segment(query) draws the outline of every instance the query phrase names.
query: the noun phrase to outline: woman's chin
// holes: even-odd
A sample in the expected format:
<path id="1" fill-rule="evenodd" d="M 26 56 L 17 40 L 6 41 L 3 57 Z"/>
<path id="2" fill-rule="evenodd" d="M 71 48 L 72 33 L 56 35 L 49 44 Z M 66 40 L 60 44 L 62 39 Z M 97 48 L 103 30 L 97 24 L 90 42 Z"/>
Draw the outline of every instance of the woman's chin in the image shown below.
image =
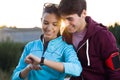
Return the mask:
<path id="1" fill-rule="evenodd" d="M 45 35 L 44 37 L 46 40 L 50 40 L 51 38 L 51 36 Z"/>

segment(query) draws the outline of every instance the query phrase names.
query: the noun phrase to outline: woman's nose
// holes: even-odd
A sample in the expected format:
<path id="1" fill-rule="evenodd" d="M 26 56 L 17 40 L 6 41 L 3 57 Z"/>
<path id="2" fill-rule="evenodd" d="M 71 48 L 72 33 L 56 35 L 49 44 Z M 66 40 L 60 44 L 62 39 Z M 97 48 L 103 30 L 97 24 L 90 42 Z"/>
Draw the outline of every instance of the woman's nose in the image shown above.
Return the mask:
<path id="1" fill-rule="evenodd" d="M 51 30 L 53 27 L 54 26 L 50 24 L 47 26 L 47 30 Z"/>

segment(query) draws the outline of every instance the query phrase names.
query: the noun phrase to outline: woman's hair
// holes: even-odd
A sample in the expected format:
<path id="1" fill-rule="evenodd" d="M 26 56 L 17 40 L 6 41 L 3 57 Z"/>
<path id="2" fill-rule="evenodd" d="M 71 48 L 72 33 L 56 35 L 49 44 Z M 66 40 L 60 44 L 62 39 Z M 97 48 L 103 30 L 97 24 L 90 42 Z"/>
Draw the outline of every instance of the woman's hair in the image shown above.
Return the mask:
<path id="1" fill-rule="evenodd" d="M 59 10 L 60 14 L 65 15 L 78 14 L 80 16 L 83 10 L 86 10 L 86 0 L 61 0 L 61 1 L 58 8 L 59 8 Z"/>
<path id="2" fill-rule="evenodd" d="M 43 9 L 43 16 L 45 12 L 46 13 L 55 14 L 58 19 L 61 19 L 60 13 L 58 11 L 58 4 L 49 3 L 45 3 Z"/>
<path id="3" fill-rule="evenodd" d="M 42 15 L 46 14 L 44 13 L 55 14 L 57 18 L 59 21 L 60 26 L 59 27 L 61 26 L 61 16 L 58 10 L 58 4 L 49 3 L 45 3 L 43 8 L 43 12 Z M 60 36 L 61 35 L 59 30 L 57 37 L 58 36 Z"/>
<path id="4" fill-rule="evenodd" d="M 69 44 L 72 44 L 72 34 L 67 31 L 67 28 L 65 28 L 62 34 L 63 37 L 61 38 Z"/>

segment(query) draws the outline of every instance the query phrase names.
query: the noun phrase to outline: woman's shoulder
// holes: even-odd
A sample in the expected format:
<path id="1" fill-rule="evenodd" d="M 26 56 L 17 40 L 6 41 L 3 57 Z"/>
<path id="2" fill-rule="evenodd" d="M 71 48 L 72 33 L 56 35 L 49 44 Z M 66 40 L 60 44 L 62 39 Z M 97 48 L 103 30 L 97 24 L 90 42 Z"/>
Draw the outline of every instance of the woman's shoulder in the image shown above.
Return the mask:
<path id="1" fill-rule="evenodd" d="M 26 46 L 26 47 L 30 47 L 31 46 L 32 47 L 36 45 L 40 45 L 41 44 L 41 40 L 39 38 L 38 40 L 34 40 L 27 43 Z"/>
<path id="2" fill-rule="evenodd" d="M 67 43 L 64 39 L 63 41 L 63 36 L 59 36 L 59 37 L 52 41 L 52 44 L 56 45 L 54 46 L 65 47 L 63 48 L 67 47 L 71 47 L 72 45 Z"/>

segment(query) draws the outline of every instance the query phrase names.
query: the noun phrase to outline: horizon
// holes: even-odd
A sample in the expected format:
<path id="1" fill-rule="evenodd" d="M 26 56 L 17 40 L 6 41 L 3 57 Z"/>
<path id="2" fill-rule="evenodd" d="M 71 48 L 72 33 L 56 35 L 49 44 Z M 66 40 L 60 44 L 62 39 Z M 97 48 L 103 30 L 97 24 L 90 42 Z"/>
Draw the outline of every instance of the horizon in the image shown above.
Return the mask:
<path id="1" fill-rule="evenodd" d="M 47 2 L 59 4 L 60 0 L 42 0 L 44 1 L 36 0 L 4 0 L 0 1 L 0 12 L 1 10 L 0 18 L 0 26 L 14 27 L 15 25 L 18 28 L 29 28 L 40 27 L 41 29 L 41 22 L 40 20 L 42 12 L 43 4 Z M 99 23 L 101 23 L 107 26 L 112 25 L 114 25 L 114 23 L 120 23 L 120 11 L 118 11 L 118 9 L 120 6 L 118 0 L 102 0 L 98 1 L 94 0 L 87 0 L 87 15 L 92 17 L 93 19 Z"/>

